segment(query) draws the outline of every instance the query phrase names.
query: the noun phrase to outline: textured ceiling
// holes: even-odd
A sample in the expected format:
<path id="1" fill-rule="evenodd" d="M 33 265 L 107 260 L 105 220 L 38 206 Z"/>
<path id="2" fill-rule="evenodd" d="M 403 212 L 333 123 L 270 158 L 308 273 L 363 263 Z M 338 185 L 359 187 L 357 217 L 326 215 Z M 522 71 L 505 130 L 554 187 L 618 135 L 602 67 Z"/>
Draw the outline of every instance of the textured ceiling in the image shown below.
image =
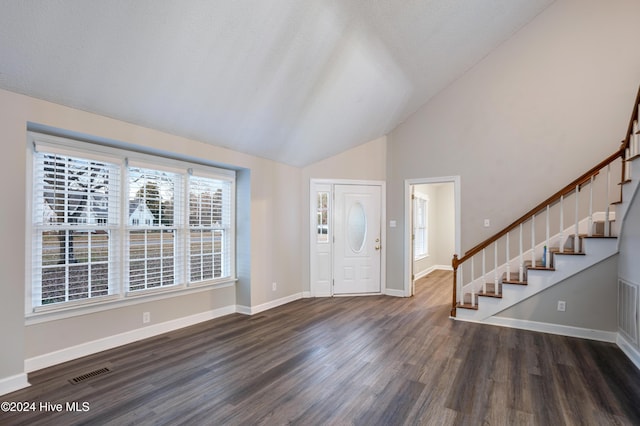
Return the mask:
<path id="1" fill-rule="evenodd" d="M 0 0 L 0 87 L 39 98 L 301 167 L 384 135 L 548 6 L 552 0 L 111 0 Z"/>

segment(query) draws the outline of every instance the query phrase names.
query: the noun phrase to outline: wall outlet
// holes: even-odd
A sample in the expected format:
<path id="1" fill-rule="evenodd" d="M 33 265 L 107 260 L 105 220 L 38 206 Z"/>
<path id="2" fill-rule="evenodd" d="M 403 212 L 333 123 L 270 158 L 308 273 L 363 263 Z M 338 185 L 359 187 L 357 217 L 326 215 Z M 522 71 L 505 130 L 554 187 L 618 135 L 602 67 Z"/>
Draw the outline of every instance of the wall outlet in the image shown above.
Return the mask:
<path id="1" fill-rule="evenodd" d="M 490 227 L 490 219 L 484 219 L 484 227 Z"/>
<path id="2" fill-rule="evenodd" d="M 278 283 L 274 282 L 272 284 L 272 291 L 276 291 L 277 289 L 277 284 Z"/>
<path id="3" fill-rule="evenodd" d="M 566 302 L 561 300 L 560 299 L 557 303 L 557 310 L 563 312 L 567 311 L 566 310 Z"/>
<path id="4" fill-rule="evenodd" d="M 150 318 L 150 312 L 143 312 L 143 324 L 149 323 L 151 321 Z"/>

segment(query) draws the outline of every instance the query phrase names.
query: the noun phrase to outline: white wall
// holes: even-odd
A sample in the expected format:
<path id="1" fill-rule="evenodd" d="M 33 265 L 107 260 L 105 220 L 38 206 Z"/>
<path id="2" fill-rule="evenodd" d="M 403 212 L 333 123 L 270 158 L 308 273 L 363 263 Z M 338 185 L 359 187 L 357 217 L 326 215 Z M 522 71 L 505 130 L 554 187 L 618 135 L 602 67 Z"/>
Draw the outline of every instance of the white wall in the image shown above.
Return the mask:
<path id="1" fill-rule="evenodd" d="M 403 195 L 405 179 L 457 175 L 461 176 L 461 243 L 463 252 L 496 232 L 616 150 L 624 134 L 639 81 L 640 57 L 637 53 L 639 2 L 631 0 L 559 0 L 450 86 L 441 92 L 391 133 L 388 138 L 387 220 L 397 220 L 398 226 L 387 230 L 388 247 L 387 278 L 388 287 L 401 282 L 403 271 Z M 484 218 L 491 219 L 492 227 L 482 227 Z"/>
<path id="2" fill-rule="evenodd" d="M 640 264 L 638 255 L 640 252 L 640 195 L 637 188 L 636 193 L 628 209 L 623 227 L 619 245 L 620 251 L 617 276 L 628 283 L 640 286 Z M 635 350 L 640 352 L 640 344 L 635 344 Z M 640 318 L 637 318 L 637 325 L 640 330 Z M 636 165 L 638 160 L 635 161 L 634 165 Z M 636 300 L 636 307 L 639 302 Z M 633 342 L 628 343 L 633 344 Z"/>
<path id="3" fill-rule="evenodd" d="M 0 161 L 0 175 L 4 184 L 0 190 L 4 203 L 0 213 L 0 225 L 3 238 L 0 242 L 0 320 L 3 326 L 3 349 L 0 353 L 0 381 L 22 373 L 25 359 L 35 357 L 118 334 L 131 332 L 142 328 L 141 312 L 151 311 L 152 324 L 180 319 L 238 305 L 255 306 L 288 296 L 301 294 L 301 271 L 306 260 L 300 252 L 301 188 L 301 169 L 134 125 L 9 92 L 0 90 L 0 141 L 3 151 Z M 25 327 L 25 260 L 26 206 L 27 121 L 131 144 L 147 149 L 206 160 L 241 168 L 238 179 L 239 217 L 237 225 L 239 240 L 238 282 L 235 288 L 212 290 L 105 311 L 48 322 L 32 322 Z M 271 291 L 271 282 L 278 282 L 278 291 Z"/>
<path id="4" fill-rule="evenodd" d="M 599 331 L 617 332 L 617 290 L 616 275 L 618 267 L 618 255 L 609 258 L 561 282 L 556 285 L 497 314 L 498 317 L 567 326 Z M 559 300 L 566 301 L 566 311 L 562 312 L 557 310 L 557 304 Z"/>

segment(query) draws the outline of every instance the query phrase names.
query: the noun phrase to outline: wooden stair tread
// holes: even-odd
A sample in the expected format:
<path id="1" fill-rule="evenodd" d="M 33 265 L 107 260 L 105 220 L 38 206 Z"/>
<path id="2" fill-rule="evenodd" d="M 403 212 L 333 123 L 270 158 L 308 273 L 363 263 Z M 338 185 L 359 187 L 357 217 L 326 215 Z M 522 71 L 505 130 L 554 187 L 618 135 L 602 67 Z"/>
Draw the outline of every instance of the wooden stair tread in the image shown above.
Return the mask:
<path id="1" fill-rule="evenodd" d="M 504 272 L 501 280 L 503 284 L 528 285 L 526 281 L 519 281 L 519 273 L 517 272 L 512 272 L 508 278 Z"/>
<path id="2" fill-rule="evenodd" d="M 536 266 L 532 266 L 532 262 L 531 260 L 527 260 L 524 264 L 525 268 L 529 269 L 530 270 L 546 270 L 553 271 L 556 269 L 552 267 L 550 267 L 542 266 L 542 261 L 540 260 L 541 261 L 536 260 Z"/>
<path id="3" fill-rule="evenodd" d="M 486 293 L 481 291 L 477 295 L 479 296 L 495 298 L 502 298 L 502 294 L 498 294 L 494 292 L 491 292 L 487 291 Z"/>
<path id="4" fill-rule="evenodd" d="M 630 161 L 636 159 L 636 158 L 640 158 L 640 154 L 637 154 L 625 160 Z"/>
<path id="5" fill-rule="evenodd" d="M 496 286 L 494 282 L 487 282 L 485 286 L 485 287 L 487 291 L 486 292 L 482 291 L 478 292 L 478 296 L 497 298 L 502 298 L 502 284 L 500 283 L 497 284 L 498 289 L 499 293 L 497 292 L 496 291 Z"/>
<path id="6" fill-rule="evenodd" d="M 461 304 L 459 301 L 456 305 L 456 308 L 470 309 L 474 310 L 478 310 L 478 305 L 473 306 L 469 303 L 467 303 Z"/>
<path id="7" fill-rule="evenodd" d="M 572 249 L 567 249 L 566 247 L 562 253 L 559 248 L 552 248 L 551 250 L 550 248 L 550 253 L 554 254 L 567 255 L 585 255 L 585 253 L 583 252 L 577 252 Z"/>

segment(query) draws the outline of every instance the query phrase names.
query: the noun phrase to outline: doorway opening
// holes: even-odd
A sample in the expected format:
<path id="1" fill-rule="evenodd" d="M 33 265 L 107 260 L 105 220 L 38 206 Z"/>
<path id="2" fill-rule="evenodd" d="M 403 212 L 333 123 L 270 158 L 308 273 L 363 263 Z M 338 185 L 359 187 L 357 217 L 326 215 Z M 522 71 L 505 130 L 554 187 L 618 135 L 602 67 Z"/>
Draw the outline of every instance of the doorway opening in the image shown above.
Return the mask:
<path id="1" fill-rule="evenodd" d="M 406 298 L 415 294 L 415 281 L 435 270 L 452 270 L 451 261 L 454 253 L 459 253 L 460 247 L 460 180 L 458 175 L 448 177 L 413 179 L 405 181 L 405 240 L 406 244 L 405 253 L 405 282 L 404 291 Z"/>

